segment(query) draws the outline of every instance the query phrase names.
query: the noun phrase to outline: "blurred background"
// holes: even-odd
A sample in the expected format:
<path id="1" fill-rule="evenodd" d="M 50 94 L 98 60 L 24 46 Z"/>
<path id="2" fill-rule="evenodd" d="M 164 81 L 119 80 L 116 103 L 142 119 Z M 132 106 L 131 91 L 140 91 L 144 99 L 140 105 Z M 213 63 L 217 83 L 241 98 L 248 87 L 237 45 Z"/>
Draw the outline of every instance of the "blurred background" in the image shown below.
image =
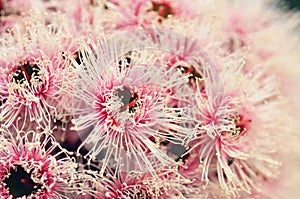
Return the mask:
<path id="1" fill-rule="evenodd" d="M 291 88 L 287 93 L 291 96 L 293 96 L 292 99 L 292 108 L 294 108 L 298 111 L 295 111 L 296 114 L 292 116 L 297 118 L 298 123 L 296 126 L 300 127 L 300 106 L 299 99 L 300 95 L 299 92 L 296 92 L 299 94 L 294 93 L 295 89 L 297 91 L 300 85 L 300 71 L 297 72 L 299 73 L 294 73 L 294 74 L 290 76 L 289 81 L 287 81 L 287 84 L 289 84 Z M 296 181 L 294 185 L 289 185 L 285 188 L 292 190 L 294 196 L 300 198 L 300 190 L 298 186 L 299 186 L 300 182 L 300 174 L 299 176 L 300 168 L 300 145 L 299 143 L 297 148 L 296 146 L 293 152 L 298 153 L 298 157 L 296 161 L 295 160 L 294 168 L 295 170 L 298 174 L 296 178 L 297 181 Z M 284 8 L 287 9 L 300 12 L 300 0 L 283 0 L 284 4 L 285 4 Z M 287 175 L 290 175 L 290 172 L 288 172 Z"/>
<path id="2" fill-rule="evenodd" d="M 296 10 L 300 10 L 300 0 L 285 0 L 286 5 L 288 9 Z"/>

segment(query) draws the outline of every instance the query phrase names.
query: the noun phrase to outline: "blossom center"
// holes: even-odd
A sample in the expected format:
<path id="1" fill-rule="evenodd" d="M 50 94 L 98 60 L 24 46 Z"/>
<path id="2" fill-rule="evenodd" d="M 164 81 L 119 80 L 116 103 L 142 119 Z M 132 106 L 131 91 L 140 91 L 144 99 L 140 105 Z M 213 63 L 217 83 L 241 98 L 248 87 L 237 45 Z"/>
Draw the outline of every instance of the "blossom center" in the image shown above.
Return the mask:
<path id="1" fill-rule="evenodd" d="M 173 10 L 172 10 L 171 6 L 165 3 L 154 2 L 153 0 L 152 5 L 153 5 L 152 10 L 158 13 L 159 15 L 160 16 L 164 18 L 167 18 L 168 16 L 173 14 Z"/>
<path id="2" fill-rule="evenodd" d="M 116 90 L 116 96 L 118 96 L 121 101 L 123 105 L 120 110 L 122 112 L 128 109 L 128 110 L 130 113 L 134 112 L 137 105 L 136 103 L 138 98 L 138 95 L 127 87 L 123 87 Z"/>
<path id="3" fill-rule="evenodd" d="M 16 198 L 19 197 L 28 196 L 37 191 L 40 187 L 40 185 L 34 182 L 31 178 L 31 172 L 29 173 L 26 172 L 22 166 L 18 165 L 16 169 L 11 171 L 10 175 L 4 181 L 6 185 L 9 190 L 10 195 L 11 195 Z"/>
<path id="4" fill-rule="evenodd" d="M 40 69 L 39 68 L 37 65 L 31 65 L 27 63 L 25 63 L 25 64 L 18 67 L 14 75 L 13 74 L 13 79 L 19 84 L 21 84 L 25 82 L 26 80 L 30 85 L 33 78 L 38 78 L 38 73 Z"/>
<path id="5" fill-rule="evenodd" d="M 251 124 L 252 120 L 244 117 L 243 116 L 239 116 L 239 120 L 238 120 L 235 122 L 236 126 L 237 129 L 240 134 L 244 134 L 247 130 L 247 128 L 250 122 Z"/>

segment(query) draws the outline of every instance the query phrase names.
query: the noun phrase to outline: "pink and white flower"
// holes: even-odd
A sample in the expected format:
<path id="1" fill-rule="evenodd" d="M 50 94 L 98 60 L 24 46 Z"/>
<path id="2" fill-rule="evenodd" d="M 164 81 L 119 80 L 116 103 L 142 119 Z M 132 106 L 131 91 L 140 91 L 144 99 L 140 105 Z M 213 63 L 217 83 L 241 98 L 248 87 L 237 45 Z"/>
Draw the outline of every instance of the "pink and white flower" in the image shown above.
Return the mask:
<path id="1" fill-rule="evenodd" d="M 72 81 L 72 74 L 67 66 L 67 60 L 62 56 L 62 52 L 66 55 L 70 54 L 71 48 L 68 41 L 70 40 L 63 24 L 57 25 L 51 24 L 47 26 L 44 18 L 38 19 L 38 15 L 31 15 L 22 23 L 21 23 L 10 33 L 3 35 L 1 39 L 1 46 L 0 50 L 3 56 L 0 60 L 1 65 L 0 68 L 1 73 L 0 80 L 1 106 L 0 121 L 4 126 L 9 126 L 23 113 L 24 125 L 27 120 L 36 122 L 44 127 L 48 125 L 52 117 L 57 117 L 58 112 L 57 107 L 65 88 L 69 86 L 68 82 Z M 52 16 L 52 20 L 55 19 L 62 22 L 59 16 Z"/>
<path id="2" fill-rule="evenodd" d="M 163 22 L 169 18 L 173 18 L 181 20 L 189 20 L 198 15 L 196 11 L 195 11 L 193 3 L 185 0 L 183 1 L 156 0 L 148 0 L 144 1 L 140 0 L 128 1 L 113 0 L 109 0 L 106 4 L 106 12 L 108 16 L 105 21 L 105 27 L 109 30 L 128 30 L 137 28 L 142 27 L 149 27 L 152 25 L 156 25 L 160 26 Z"/>
<path id="3" fill-rule="evenodd" d="M 95 159 L 99 154 L 104 153 L 104 163 L 101 169 L 102 173 L 109 162 L 117 161 L 118 168 L 129 157 L 140 163 L 138 168 L 146 171 L 153 170 L 153 166 L 148 157 L 150 154 L 155 156 L 164 165 L 168 165 L 175 162 L 161 150 L 158 143 L 165 140 L 175 143 L 184 144 L 187 137 L 190 133 L 190 129 L 185 126 L 189 123 L 189 118 L 186 114 L 185 108 L 178 108 L 168 107 L 168 102 L 176 97 L 169 94 L 173 87 L 187 80 L 181 76 L 180 71 L 175 72 L 171 69 L 156 65 L 160 52 L 155 52 L 150 50 L 138 52 L 132 58 L 130 64 L 126 64 L 126 58 L 122 61 L 122 54 L 118 54 L 121 50 L 124 43 L 113 42 L 106 44 L 101 42 L 98 47 L 92 44 L 92 49 L 86 46 L 82 52 L 83 57 L 81 65 L 76 67 L 77 69 L 78 79 L 72 92 L 74 97 L 74 106 L 73 111 L 75 115 L 74 122 L 76 130 L 87 136 L 82 143 L 91 150 L 88 154 Z"/>
<path id="4" fill-rule="evenodd" d="M 104 189 L 100 190 L 100 192 L 97 198 L 123 199 L 128 198 L 152 198 L 161 198 L 180 197 L 184 197 L 183 190 L 187 191 L 191 189 L 185 187 L 185 185 L 191 183 L 192 181 L 185 178 L 179 174 L 176 168 L 158 169 L 154 174 L 149 172 L 145 173 L 139 172 L 124 172 L 120 171 L 114 172 L 107 170 L 107 172 L 103 179 L 99 182 Z"/>
<path id="5" fill-rule="evenodd" d="M 219 74 L 207 67 L 203 80 L 198 80 L 197 85 L 204 80 L 205 90 L 198 90 L 196 97 L 198 104 L 198 110 L 199 132 L 195 135 L 195 139 L 191 144 L 193 150 L 199 150 L 200 165 L 202 169 L 201 176 L 202 181 L 206 182 L 218 180 L 222 189 L 228 194 L 238 194 L 241 190 L 250 193 L 255 190 L 260 190 L 262 182 L 266 179 L 271 179 L 277 176 L 280 163 L 276 157 L 277 152 L 276 147 L 281 136 L 277 133 L 284 131 L 280 119 L 273 116 L 274 110 L 278 111 L 278 115 L 282 117 L 288 117 L 284 110 L 285 105 L 281 97 L 273 75 L 264 70 L 254 70 L 246 76 L 242 71 L 243 62 L 232 62 L 228 61 L 222 68 Z M 220 76 L 220 81 L 215 81 L 219 79 L 215 76 Z M 273 139 L 266 139 L 271 136 Z"/>
<path id="6" fill-rule="evenodd" d="M 9 130 L 1 128 L 0 131 L 0 158 L 0 198 L 40 198 L 59 199 L 68 198 L 65 194 L 78 193 L 86 193 L 93 189 L 88 187 L 87 177 L 89 176 L 77 170 L 77 164 L 69 156 L 68 152 L 60 147 L 55 141 L 53 137 L 47 131 L 39 132 L 29 131 L 27 132 L 15 130 Z M 58 153 L 54 151 L 58 149 Z"/>

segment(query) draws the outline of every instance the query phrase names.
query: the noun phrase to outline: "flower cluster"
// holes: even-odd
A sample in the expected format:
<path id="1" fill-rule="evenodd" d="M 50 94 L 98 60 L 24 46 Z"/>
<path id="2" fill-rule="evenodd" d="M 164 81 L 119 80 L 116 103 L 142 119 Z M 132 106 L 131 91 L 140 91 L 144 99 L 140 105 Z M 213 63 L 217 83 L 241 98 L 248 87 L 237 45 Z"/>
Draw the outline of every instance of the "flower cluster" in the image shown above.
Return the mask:
<path id="1" fill-rule="evenodd" d="M 155 0 L 2 0 L 0 4 L 0 132 L 0 198 L 52 199 L 105 199 L 208 198 L 285 198 L 285 189 L 272 194 L 272 186 L 277 187 L 287 179 L 282 176 L 289 163 L 285 158 L 298 139 L 295 133 L 295 120 L 291 115 L 289 103 L 291 98 L 287 93 L 286 75 L 296 70 L 299 59 L 299 37 L 294 33 L 299 21 L 297 14 L 280 11 L 274 0 L 235 1 L 223 0 L 185 1 Z"/>

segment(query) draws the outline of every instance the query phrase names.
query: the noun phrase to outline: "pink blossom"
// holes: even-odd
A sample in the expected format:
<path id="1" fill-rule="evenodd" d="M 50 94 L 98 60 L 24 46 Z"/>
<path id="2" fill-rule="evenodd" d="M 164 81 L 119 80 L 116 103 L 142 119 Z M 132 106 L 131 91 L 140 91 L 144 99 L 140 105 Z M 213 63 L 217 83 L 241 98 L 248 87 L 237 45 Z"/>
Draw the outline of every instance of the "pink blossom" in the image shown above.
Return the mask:
<path id="1" fill-rule="evenodd" d="M 198 118 L 199 122 L 199 131 L 191 145 L 193 150 L 199 150 L 200 164 L 202 168 L 201 175 L 201 180 L 208 183 L 211 181 L 218 180 L 222 189 L 228 194 L 237 194 L 240 190 L 250 193 L 254 190 L 259 190 L 264 179 L 275 178 L 278 174 L 277 170 L 280 164 L 276 157 L 276 149 L 280 136 L 276 137 L 275 134 L 281 127 L 279 118 L 269 116 L 275 110 L 281 111 L 281 117 L 288 117 L 283 110 L 285 106 L 280 96 L 272 75 L 266 76 L 266 71 L 257 71 L 253 70 L 251 74 L 251 80 L 240 71 L 244 64 L 231 62 L 229 65 L 224 65 L 220 74 L 216 71 L 206 68 L 204 74 L 204 79 L 197 82 L 199 89 L 200 81 L 204 81 L 205 91 L 198 90 L 196 96 L 199 112 Z M 266 137 L 270 136 L 272 132 L 272 140 L 266 140 Z M 216 80 L 219 74 L 221 83 Z M 239 80 L 234 82 L 230 79 Z M 213 177 L 216 173 L 217 178 Z"/>
<path id="2" fill-rule="evenodd" d="M 188 1 L 180 1 L 158 0 L 152 0 L 140 1 L 142 0 L 126 1 L 113 0 L 107 2 L 106 6 L 107 10 L 107 13 L 110 17 L 107 18 L 105 27 L 109 29 L 123 30 L 126 29 L 126 30 L 135 28 L 140 27 L 146 27 L 151 26 L 151 24 L 159 25 L 169 18 L 173 18 L 185 20 L 191 19 L 197 15 L 192 3 Z"/>
<path id="3" fill-rule="evenodd" d="M 116 199 L 129 198 L 170 198 L 171 195 L 178 196 L 183 196 L 182 191 L 185 190 L 190 190 L 183 185 L 191 183 L 191 180 L 186 179 L 178 173 L 175 168 L 166 168 L 164 169 L 159 169 L 154 173 L 128 172 L 124 172 L 118 171 L 114 172 L 107 170 L 104 178 L 99 182 L 104 190 L 101 189 L 99 194 L 97 198 L 112 198 Z"/>
<path id="4" fill-rule="evenodd" d="M 0 60 L 1 64 L 0 90 L 1 96 L 1 106 L 0 121 L 6 126 L 10 126 L 22 112 L 24 115 L 24 125 L 29 118 L 30 122 L 35 121 L 43 126 L 48 125 L 51 117 L 57 113 L 56 107 L 63 93 L 64 87 L 68 86 L 68 81 L 72 79 L 71 74 L 66 66 L 67 62 L 60 53 L 60 51 L 68 52 L 69 46 L 63 46 L 63 42 L 68 40 L 66 32 L 63 32 L 63 26 L 53 27 L 49 26 L 45 26 L 43 19 L 37 19 L 34 15 L 25 20 L 25 24 L 21 24 L 15 28 L 12 32 L 3 36 L 1 42 L 1 53 L 5 56 Z M 52 32 L 51 28 L 56 28 L 56 33 Z M 28 30 L 23 30 L 26 25 Z"/>
<path id="5" fill-rule="evenodd" d="M 147 170 L 153 170 L 151 163 L 148 159 L 147 155 L 152 154 L 164 164 L 169 164 L 173 161 L 160 150 L 156 143 L 160 141 L 167 140 L 177 143 L 182 143 L 185 138 L 189 133 L 189 128 L 185 128 L 185 124 L 189 119 L 184 113 L 184 108 L 173 108 L 167 106 L 168 100 L 174 97 L 165 92 L 171 89 L 185 79 L 179 76 L 180 73 L 161 67 L 155 65 L 156 58 L 148 52 L 137 53 L 135 59 L 127 66 L 125 61 L 120 64 L 115 44 L 107 44 L 103 43 L 98 48 L 92 44 L 94 52 L 86 46 L 83 52 L 82 66 L 78 66 L 78 78 L 76 86 L 73 92 L 75 103 L 74 112 L 75 116 L 74 121 L 76 131 L 87 131 L 87 137 L 83 142 L 90 150 L 89 154 L 94 158 L 102 152 L 106 152 L 103 168 L 115 157 L 119 165 L 123 164 L 122 156 L 126 154 L 130 157 L 141 163 L 140 168 L 144 170 L 142 166 L 145 162 L 147 165 Z M 115 54 L 102 54 L 102 52 L 112 52 Z M 118 45 L 125 45 L 121 43 Z"/>
<path id="6" fill-rule="evenodd" d="M 81 186 L 85 185 L 82 179 L 83 175 L 79 173 L 76 175 L 77 164 L 69 158 L 68 153 L 64 150 L 55 142 L 53 137 L 49 135 L 46 131 L 39 133 L 32 131 L 27 132 L 1 129 L 0 146 L 1 151 L 0 154 L 1 158 L 0 165 L 0 192 L 1 198 L 19 198 L 23 197 L 38 198 L 66 198 L 64 193 L 82 193 L 81 189 L 86 189 L 83 193 L 89 189 L 86 187 L 78 187 L 80 181 L 82 181 Z M 56 149 L 60 149 L 58 153 L 52 154 Z M 62 153 L 66 157 L 61 157 Z"/>

